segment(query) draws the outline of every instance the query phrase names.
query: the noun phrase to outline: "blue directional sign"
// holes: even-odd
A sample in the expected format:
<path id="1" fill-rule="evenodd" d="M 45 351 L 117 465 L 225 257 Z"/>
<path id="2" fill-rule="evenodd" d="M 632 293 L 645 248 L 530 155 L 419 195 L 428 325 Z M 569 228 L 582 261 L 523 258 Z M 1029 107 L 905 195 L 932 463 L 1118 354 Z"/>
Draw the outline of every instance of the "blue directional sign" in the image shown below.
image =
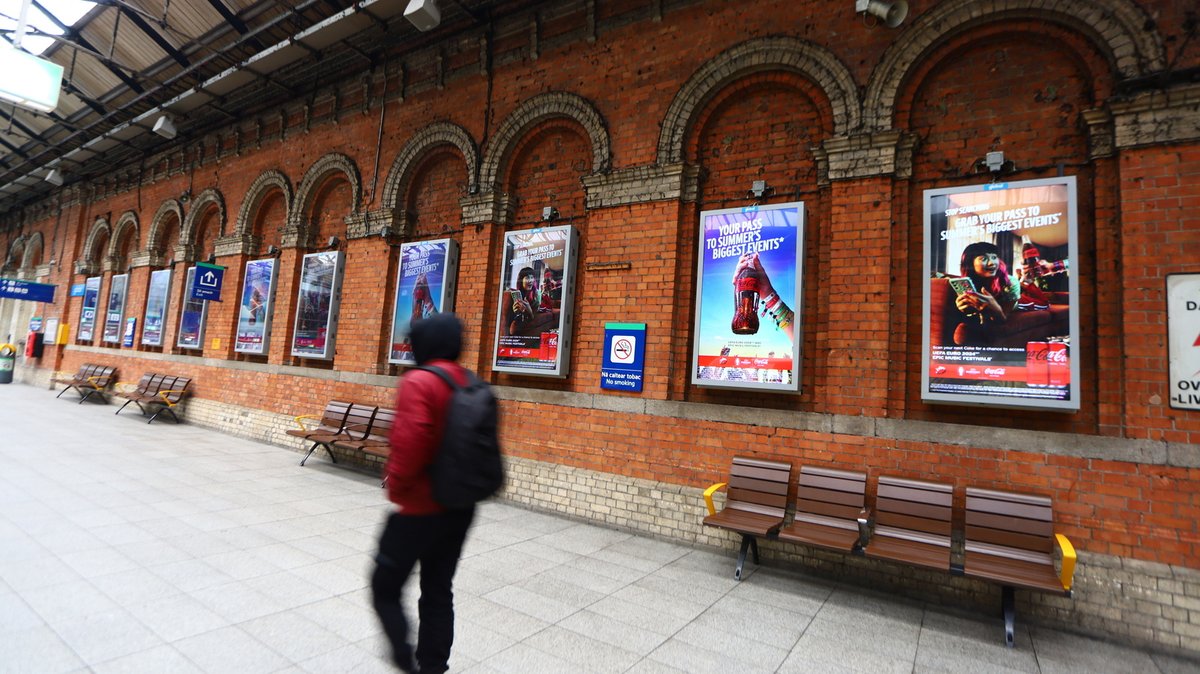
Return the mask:
<path id="1" fill-rule="evenodd" d="M 70 288 L 70 297 L 84 297 L 86 290 L 86 283 L 79 283 L 77 284 L 72 284 Z"/>
<path id="2" fill-rule="evenodd" d="M 189 296 L 194 299 L 216 301 L 220 301 L 220 297 L 225 267 L 204 263 L 197 263 L 195 272 L 193 276 L 193 284 L 189 291 Z"/>
<path id="3" fill-rule="evenodd" d="M 606 323 L 605 328 L 604 353 L 601 376 L 601 388 L 639 392 L 643 389 L 643 378 L 646 323 Z"/>
<path id="4" fill-rule="evenodd" d="M 45 284 L 15 279 L 0 278 L 0 298 L 7 298 L 47 303 L 53 303 L 54 294 L 56 286 L 49 284 Z"/>

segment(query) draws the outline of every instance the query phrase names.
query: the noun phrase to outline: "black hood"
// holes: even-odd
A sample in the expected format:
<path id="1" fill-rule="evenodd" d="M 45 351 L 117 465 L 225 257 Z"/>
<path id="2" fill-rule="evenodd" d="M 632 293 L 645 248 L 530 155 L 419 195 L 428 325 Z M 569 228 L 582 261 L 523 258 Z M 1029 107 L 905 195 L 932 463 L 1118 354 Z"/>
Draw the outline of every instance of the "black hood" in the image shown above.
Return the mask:
<path id="1" fill-rule="evenodd" d="M 424 364 L 434 359 L 457 360 L 461 352 L 463 326 L 454 313 L 439 313 L 426 318 L 416 320 L 411 323 L 410 338 L 414 357 L 418 365 Z"/>

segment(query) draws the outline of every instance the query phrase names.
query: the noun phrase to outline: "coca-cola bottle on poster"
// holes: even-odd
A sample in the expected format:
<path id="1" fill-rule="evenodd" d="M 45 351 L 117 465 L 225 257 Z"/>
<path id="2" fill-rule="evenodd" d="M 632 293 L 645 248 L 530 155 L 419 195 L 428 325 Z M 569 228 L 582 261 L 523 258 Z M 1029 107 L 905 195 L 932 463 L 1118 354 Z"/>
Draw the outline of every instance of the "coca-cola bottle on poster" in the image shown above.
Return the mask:
<path id="1" fill-rule="evenodd" d="M 1067 344 L 1061 340 L 1052 340 L 1049 344 L 1047 356 L 1048 386 L 1058 388 L 1065 388 L 1069 384 L 1070 376 L 1069 350 Z"/>
<path id="2" fill-rule="evenodd" d="M 759 297 L 757 292 L 758 284 L 758 274 L 752 267 L 746 267 L 739 272 L 735 280 L 735 311 L 731 325 L 732 333 L 740 335 L 749 335 L 756 334 L 760 326 L 758 314 Z"/>
<path id="3" fill-rule="evenodd" d="M 1043 388 L 1049 385 L 1048 357 L 1050 346 L 1049 342 L 1039 341 L 1031 341 L 1026 344 L 1026 381 L 1028 386 L 1032 388 Z"/>

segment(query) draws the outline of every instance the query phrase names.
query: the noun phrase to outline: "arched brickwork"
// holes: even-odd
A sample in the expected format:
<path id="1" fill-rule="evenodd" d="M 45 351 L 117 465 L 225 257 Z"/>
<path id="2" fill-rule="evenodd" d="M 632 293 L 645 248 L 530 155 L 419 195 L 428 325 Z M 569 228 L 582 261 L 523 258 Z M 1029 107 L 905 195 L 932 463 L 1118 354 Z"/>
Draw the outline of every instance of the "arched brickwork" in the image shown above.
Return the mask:
<path id="1" fill-rule="evenodd" d="M 457 149 L 465 160 L 468 178 L 468 193 L 475 194 L 478 190 L 479 155 L 474 142 L 463 128 L 451 123 L 440 122 L 429 125 L 416 134 L 405 146 L 393 162 L 384 185 L 382 202 L 386 210 L 398 208 L 401 198 L 412 179 L 412 172 L 429 153 L 444 145 L 450 145 Z"/>
<path id="2" fill-rule="evenodd" d="M 313 204 L 321 185 L 331 174 L 341 173 L 352 187 L 352 213 L 358 213 L 360 209 L 362 188 L 359 170 L 351 158 L 341 153 L 329 153 L 319 159 L 308 169 L 296 191 L 294 207 L 290 209 L 292 222 L 310 217 Z"/>
<path id="3" fill-rule="evenodd" d="M 275 189 L 283 193 L 287 218 L 291 217 L 293 198 L 293 194 L 290 182 L 285 174 L 278 170 L 272 169 L 264 172 L 258 176 L 247 191 L 246 196 L 241 205 L 235 227 L 235 236 L 248 236 L 253 234 L 254 222 L 259 209 L 266 198 L 270 196 Z"/>
<path id="4" fill-rule="evenodd" d="M 1165 64 L 1164 50 L 1158 33 L 1145 27 L 1154 25 L 1152 19 L 1137 5 L 1127 0 L 949 0 L 923 14 L 898 36 L 872 73 L 865 95 L 863 121 L 866 131 L 891 129 L 898 94 L 914 66 L 924 60 L 928 53 L 947 38 L 976 26 L 994 21 L 1029 18 L 1061 24 L 1087 36 L 1103 50 L 1117 73 L 1124 78 L 1161 70 Z"/>
<path id="5" fill-rule="evenodd" d="M 675 164 L 683 160 L 685 139 L 696 115 L 707 105 L 708 101 L 731 82 L 759 72 L 774 70 L 784 70 L 797 73 L 813 81 L 824 91 L 832 106 L 835 135 L 844 135 L 859 128 L 861 121 L 857 89 L 850 71 L 830 52 L 824 48 L 796 38 L 774 37 L 752 40 L 733 47 L 704 64 L 684 85 L 676 95 L 665 116 L 658 142 L 658 165 Z"/>
<path id="6" fill-rule="evenodd" d="M 554 92 L 533 97 L 521 105 L 507 117 L 489 144 L 481 170 L 480 185 L 483 190 L 497 190 L 500 171 L 510 158 L 515 148 L 527 131 L 544 121 L 554 118 L 564 118 L 576 121 L 584 130 L 590 140 L 593 160 L 592 173 L 600 173 L 609 169 L 611 160 L 610 142 L 604 120 L 592 104 L 580 96 L 564 92 Z"/>
<path id="7" fill-rule="evenodd" d="M 3 263 L 0 267 L 7 269 L 18 264 L 19 259 L 23 261 L 23 253 L 26 243 L 26 236 L 18 236 L 10 243 L 8 251 L 4 258 Z"/>
<path id="8" fill-rule="evenodd" d="M 82 252 L 82 262 L 88 266 L 95 266 L 102 262 L 100 258 L 102 252 L 97 249 L 97 244 L 106 239 L 111 234 L 111 228 L 106 218 L 100 217 L 93 224 L 85 241 L 84 248 Z"/>
<path id="9" fill-rule="evenodd" d="M 165 237 L 167 230 L 171 223 L 171 216 L 174 216 L 176 226 L 180 228 L 180 235 L 182 235 L 182 227 L 184 220 L 183 210 L 178 201 L 171 199 L 163 202 L 159 207 L 152 220 L 146 246 L 147 250 L 153 253 L 164 253 L 167 242 Z"/>
<path id="10" fill-rule="evenodd" d="M 34 233 L 28 237 L 24 247 L 21 269 L 31 271 L 35 267 L 40 264 L 44 245 L 43 235 L 40 231 Z"/>
<path id="11" fill-rule="evenodd" d="M 203 190 L 194 201 L 192 207 L 189 211 L 183 225 L 180 236 L 180 244 L 197 245 L 202 243 L 195 238 L 197 226 L 211 208 L 217 208 L 218 236 L 225 235 L 226 212 L 224 200 L 222 194 L 214 188 Z"/>
<path id="12" fill-rule="evenodd" d="M 113 228 L 113 234 L 110 238 L 107 255 L 111 258 L 121 257 L 123 262 L 128 263 L 127 252 L 135 248 L 140 240 L 140 233 L 137 215 L 134 211 L 126 211 L 118 219 Z"/>

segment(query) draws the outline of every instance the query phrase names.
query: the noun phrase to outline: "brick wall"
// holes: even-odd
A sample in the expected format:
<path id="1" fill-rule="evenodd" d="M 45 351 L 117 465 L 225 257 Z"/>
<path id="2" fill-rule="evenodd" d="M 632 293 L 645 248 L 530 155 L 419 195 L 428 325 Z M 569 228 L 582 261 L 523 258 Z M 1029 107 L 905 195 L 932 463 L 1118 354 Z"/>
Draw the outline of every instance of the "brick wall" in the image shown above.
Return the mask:
<path id="1" fill-rule="evenodd" d="M 500 385 L 513 470 L 508 499 L 697 544 L 731 546 L 729 537 L 701 529 L 699 489 L 724 477 L 731 456 L 741 454 L 953 482 L 960 502 L 966 485 L 1037 492 L 1054 497 L 1056 522 L 1081 552 L 1076 599 L 1069 601 L 1019 594 L 1036 619 L 1165 647 L 1200 650 L 1200 413 L 1169 409 L 1163 276 L 1191 270 L 1200 239 L 1200 89 L 1185 83 L 1142 92 L 1128 82 L 1162 69 L 1200 66 L 1200 52 L 1181 50 L 1184 9 L 1165 0 L 946 0 L 917 8 L 899 32 L 867 27 L 841 3 L 812 0 L 795 3 L 626 0 L 519 12 L 497 24 L 488 67 L 472 39 L 391 56 L 404 78 L 369 74 L 371 97 L 364 101 L 359 80 L 306 102 L 289 101 L 200 142 L 153 158 L 141 185 L 104 181 L 66 193 L 61 214 L 43 209 L 0 234 L 0 250 L 36 231 L 59 258 L 43 280 L 60 285 L 56 303 L 43 311 L 71 325 L 72 343 L 18 369 L 23 380 L 45 385 L 51 371 L 74 371 L 82 362 L 111 362 L 129 382 L 150 370 L 192 376 L 196 394 L 184 414 L 192 422 L 299 450 L 283 432 L 294 415 L 315 413 L 333 396 L 390 406 L 398 368 L 386 364 L 399 241 L 452 237 L 462 246 L 456 307 L 467 326 L 463 361 Z M 924 189 L 989 182 L 975 162 L 996 149 L 1017 165 L 1007 180 L 1076 175 L 1079 195 L 1078 297 L 1081 410 L 1070 414 L 925 404 L 920 397 Z M 699 212 L 745 205 L 754 179 L 775 188 L 764 203 L 804 201 L 806 211 L 799 395 L 701 389 L 690 385 Z M 538 226 L 547 205 L 582 234 L 571 372 L 563 380 L 490 373 L 503 233 Z M 128 313 L 141 318 L 150 269 L 175 268 L 163 348 L 120 349 L 74 340 L 81 305 L 64 288 L 102 274 L 99 335 L 112 269 L 102 269 L 115 224 L 129 211 L 137 217 L 137 239 L 118 254 L 139 261 L 132 271 Z M 301 257 L 337 235 L 347 261 L 336 355 L 326 362 L 289 356 Z M 940 576 L 900 575 L 883 565 L 771 544 L 767 558 L 949 602 L 962 598 L 990 607 L 996 588 Z M 263 255 L 270 244 L 281 248 L 271 349 L 264 357 L 233 353 L 237 292 L 245 262 Z M 211 305 L 203 349 L 175 349 L 186 268 L 216 251 L 227 268 L 226 302 Z M 646 382 L 641 395 L 600 390 L 603 325 L 608 322 L 647 323 Z"/>

